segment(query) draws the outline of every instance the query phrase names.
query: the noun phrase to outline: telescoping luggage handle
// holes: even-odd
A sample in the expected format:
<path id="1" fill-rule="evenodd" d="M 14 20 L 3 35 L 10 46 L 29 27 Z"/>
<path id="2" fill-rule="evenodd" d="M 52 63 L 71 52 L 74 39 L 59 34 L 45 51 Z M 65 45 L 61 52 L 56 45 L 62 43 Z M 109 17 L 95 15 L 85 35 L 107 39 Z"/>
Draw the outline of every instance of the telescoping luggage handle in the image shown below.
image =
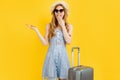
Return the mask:
<path id="1" fill-rule="evenodd" d="M 74 49 L 78 49 L 78 65 L 80 65 L 80 48 L 78 47 L 72 47 L 72 68 L 74 65 Z"/>

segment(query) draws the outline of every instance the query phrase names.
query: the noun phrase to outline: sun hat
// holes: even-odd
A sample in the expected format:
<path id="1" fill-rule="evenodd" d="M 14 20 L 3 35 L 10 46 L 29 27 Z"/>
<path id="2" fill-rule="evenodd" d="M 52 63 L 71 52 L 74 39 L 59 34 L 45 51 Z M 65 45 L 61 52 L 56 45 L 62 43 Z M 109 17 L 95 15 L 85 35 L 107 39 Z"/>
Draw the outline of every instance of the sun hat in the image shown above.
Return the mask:
<path id="1" fill-rule="evenodd" d="M 63 1 L 57 1 L 53 3 L 50 9 L 51 14 L 52 13 L 56 6 L 56 5 L 60 4 L 64 6 L 64 7 L 67 11 L 67 14 L 69 12 L 69 8 L 67 3 Z"/>

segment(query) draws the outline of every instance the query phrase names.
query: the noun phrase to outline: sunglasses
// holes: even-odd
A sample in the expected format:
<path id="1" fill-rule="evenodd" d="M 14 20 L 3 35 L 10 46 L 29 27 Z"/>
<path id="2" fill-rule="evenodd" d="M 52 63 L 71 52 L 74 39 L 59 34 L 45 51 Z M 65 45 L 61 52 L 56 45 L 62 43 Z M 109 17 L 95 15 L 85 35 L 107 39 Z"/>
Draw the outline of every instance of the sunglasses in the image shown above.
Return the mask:
<path id="1" fill-rule="evenodd" d="M 61 13 L 65 10 L 63 9 L 59 9 L 61 10 L 55 9 L 54 12 L 58 13 L 59 12 Z"/>

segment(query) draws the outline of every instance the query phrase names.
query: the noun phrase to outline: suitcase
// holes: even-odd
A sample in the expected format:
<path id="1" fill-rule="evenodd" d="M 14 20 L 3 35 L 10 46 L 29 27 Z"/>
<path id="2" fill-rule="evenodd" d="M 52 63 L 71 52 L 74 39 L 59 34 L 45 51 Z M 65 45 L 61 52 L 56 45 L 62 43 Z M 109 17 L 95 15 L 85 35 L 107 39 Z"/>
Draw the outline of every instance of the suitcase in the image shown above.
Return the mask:
<path id="1" fill-rule="evenodd" d="M 69 68 L 68 73 L 68 80 L 93 80 L 93 68 L 89 66 L 80 65 L 80 48 L 78 47 L 72 47 L 72 67 Z M 78 49 L 78 66 L 75 66 L 74 68 L 73 64 L 74 66 L 74 49 Z"/>

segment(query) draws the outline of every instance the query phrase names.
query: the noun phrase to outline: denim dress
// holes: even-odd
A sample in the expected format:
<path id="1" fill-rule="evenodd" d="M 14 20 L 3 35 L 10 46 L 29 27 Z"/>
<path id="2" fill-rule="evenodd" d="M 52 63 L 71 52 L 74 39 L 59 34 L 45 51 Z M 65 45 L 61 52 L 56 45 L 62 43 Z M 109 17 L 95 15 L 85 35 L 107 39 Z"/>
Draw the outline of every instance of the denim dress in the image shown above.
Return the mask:
<path id="1" fill-rule="evenodd" d="M 50 79 L 51 77 L 51 80 L 56 80 L 57 78 L 66 79 L 68 78 L 68 70 L 70 67 L 69 59 L 68 58 L 68 54 L 66 48 L 65 40 L 63 34 L 63 32 L 59 29 L 56 28 L 54 31 L 55 31 L 55 36 L 50 39 L 49 47 L 47 52 L 43 67 L 42 76 L 43 79 Z"/>

